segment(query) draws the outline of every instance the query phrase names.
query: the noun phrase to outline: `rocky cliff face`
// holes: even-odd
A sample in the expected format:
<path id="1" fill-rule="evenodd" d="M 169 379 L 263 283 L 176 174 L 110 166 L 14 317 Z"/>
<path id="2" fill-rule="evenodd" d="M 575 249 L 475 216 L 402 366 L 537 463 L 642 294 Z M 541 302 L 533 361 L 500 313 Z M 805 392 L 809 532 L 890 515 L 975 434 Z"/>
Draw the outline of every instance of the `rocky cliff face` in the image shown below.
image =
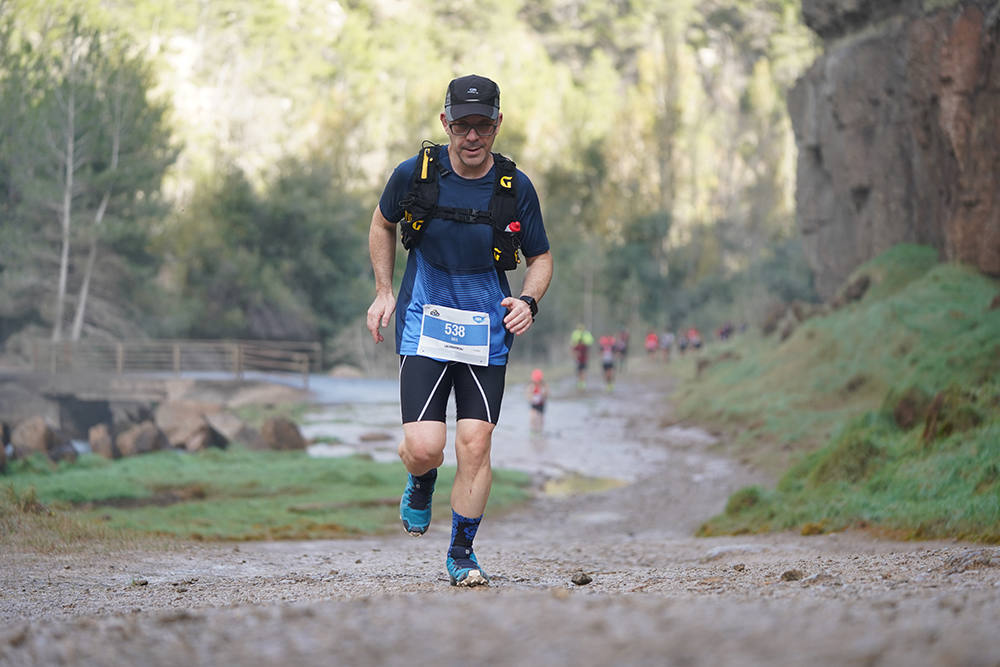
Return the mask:
<path id="1" fill-rule="evenodd" d="M 939 248 L 942 258 L 970 263 L 989 274 L 1000 276 L 1000 4 L 996 0 L 803 0 L 803 14 L 808 26 L 824 39 L 825 53 L 796 84 L 788 99 L 799 152 L 797 183 L 798 222 L 820 294 L 829 299 L 854 267 L 898 242 L 915 242 Z"/>

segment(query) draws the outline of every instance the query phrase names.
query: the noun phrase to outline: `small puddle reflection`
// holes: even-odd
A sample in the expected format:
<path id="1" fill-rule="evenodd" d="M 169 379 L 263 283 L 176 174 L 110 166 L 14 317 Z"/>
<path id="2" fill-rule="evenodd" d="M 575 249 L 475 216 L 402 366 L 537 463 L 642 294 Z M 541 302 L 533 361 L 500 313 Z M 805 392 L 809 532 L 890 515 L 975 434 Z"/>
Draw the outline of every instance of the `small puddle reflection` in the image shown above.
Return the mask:
<path id="1" fill-rule="evenodd" d="M 590 477 L 572 473 L 568 475 L 546 481 L 543 486 L 543 493 L 548 496 L 555 497 L 567 497 L 573 495 L 605 491 L 627 485 L 626 481 L 610 478 Z"/>

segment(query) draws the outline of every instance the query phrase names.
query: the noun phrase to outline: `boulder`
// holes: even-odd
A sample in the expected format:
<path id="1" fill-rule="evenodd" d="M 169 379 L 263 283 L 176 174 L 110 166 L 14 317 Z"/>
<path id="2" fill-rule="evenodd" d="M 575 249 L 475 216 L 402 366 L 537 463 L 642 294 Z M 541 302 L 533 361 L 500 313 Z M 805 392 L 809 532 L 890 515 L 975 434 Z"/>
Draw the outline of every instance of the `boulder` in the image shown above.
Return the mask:
<path id="1" fill-rule="evenodd" d="M 216 430 L 206 421 L 184 441 L 183 448 L 189 452 L 196 452 L 201 451 L 209 447 L 224 448 L 228 445 L 228 440 L 225 436 Z"/>
<path id="2" fill-rule="evenodd" d="M 226 412 L 220 412 L 206 415 L 205 419 L 212 428 L 226 438 L 227 442 L 239 442 L 248 445 L 253 444 L 259 437 L 259 433 L 233 414 Z"/>
<path id="3" fill-rule="evenodd" d="M 92 452 L 107 459 L 115 459 L 120 458 L 121 454 L 114 442 L 111 432 L 107 425 L 102 423 L 89 428 L 88 439 Z"/>
<path id="4" fill-rule="evenodd" d="M 115 444 L 123 457 L 149 453 L 165 449 L 170 449 L 171 446 L 165 434 L 152 421 L 145 421 L 140 424 L 134 425 L 119 433 L 115 439 Z"/>
<path id="5" fill-rule="evenodd" d="M 261 427 L 259 435 L 253 445 L 257 449 L 286 450 L 304 450 L 307 444 L 296 424 L 285 417 L 272 417 L 265 420 Z"/>
<path id="6" fill-rule="evenodd" d="M 157 407 L 154 414 L 155 423 L 163 432 L 172 446 L 187 448 L 187 443 L 200 433 L 213 428 L 206 420 L 206 415 L 222 411 L 222 405 L 218 403 L 181 400 L 164 402 Z"/>
<path id="7" fill-rule="evenodd" d="M 11 443 L 14 449 L 14 457 L 19 458 L 25 458 L 34 453 L 40 453 L 50 458 L 50 451 L 55 450 L 60 440 L 56 433 L 42 417 L 34 416 L 23 421 L 16 425 L 11 434 Z"/>

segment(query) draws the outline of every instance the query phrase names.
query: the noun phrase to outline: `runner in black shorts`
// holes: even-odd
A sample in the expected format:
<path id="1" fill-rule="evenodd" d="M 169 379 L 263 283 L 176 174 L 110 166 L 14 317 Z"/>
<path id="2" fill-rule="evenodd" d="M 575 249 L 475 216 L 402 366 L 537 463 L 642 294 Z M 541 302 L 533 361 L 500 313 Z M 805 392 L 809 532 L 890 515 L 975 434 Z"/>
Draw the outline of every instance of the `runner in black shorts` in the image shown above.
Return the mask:
<path id="1" fill-rule="evenodd" d="M 552 259 L 537 194 L 529 177 L 508 158 L 492 150 L 503 123 L 498 84 L 485 77 L 470 74 L 449 82 L 439 120 L 447 145 L 424 142 L 418 153 L 398 164 L 383 189 L 369 229 L 369 249 L 375 281 L 375 295 L 365 321 L 375 343 L 385 340 L 381 332 L 395 315 L 396 353 L 399 357 L 403 437 L 397 450 L 408 474 L 399 505 L 402 528 L 414 536 L 425 534 L 430 524 L 434 486 L 449 434 L 444 416 L 449 394 L 455 395 L 458 419 L 454 430 L 455 472 L 451 495 L 451 538 L 444 561 L 452 585 L 474 586 L 489 582 L 474 552 L 473 542 L 485 510 L 492 483 L 491 450 L 493 433 L 498 421 L 508 356 L 515 338 L 530 330 L 552 276 Z M 406 266 L 396 294 L 393 281 L 396 247 L 400 240 L 408 251 Z M 518 292 L 513 292 L 506 274 L 519 266 L 525 268 Z"/>
<path id="2" fill-rule="evenodd" d="M 506 366 L 478 366 L 452 361 L 445 362 L 419 356 L 402 356 L 400 364 L 400 390 L 402 422 L 434 421 L 445 422 L 448 398 L 454 386 L 457 419 L 477 419 L 497 425 L 504 390 Z"/>

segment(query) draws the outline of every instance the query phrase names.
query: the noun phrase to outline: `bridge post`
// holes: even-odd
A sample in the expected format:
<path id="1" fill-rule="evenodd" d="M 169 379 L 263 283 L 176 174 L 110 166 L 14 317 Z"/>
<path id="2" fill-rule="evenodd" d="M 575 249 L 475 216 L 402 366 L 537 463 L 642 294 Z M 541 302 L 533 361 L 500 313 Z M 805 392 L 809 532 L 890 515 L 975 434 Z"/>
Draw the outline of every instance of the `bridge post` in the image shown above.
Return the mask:
<path id="1" fill-rule="evenodd" d="M 304 388 L 308 389 L 309 385 L 309 380 L 310 362 L 308 354 L 298 354 L 296 356 L 301 368 Z"/>
<path id="2" fill-rule="evenodd" d="M 232 371 L 236 379 L 242 379 L 243 375 L 243 346 L 238 343 L 233 343 L 230 347 L 232 354 L 232 362 L 233 366 Z"/>

